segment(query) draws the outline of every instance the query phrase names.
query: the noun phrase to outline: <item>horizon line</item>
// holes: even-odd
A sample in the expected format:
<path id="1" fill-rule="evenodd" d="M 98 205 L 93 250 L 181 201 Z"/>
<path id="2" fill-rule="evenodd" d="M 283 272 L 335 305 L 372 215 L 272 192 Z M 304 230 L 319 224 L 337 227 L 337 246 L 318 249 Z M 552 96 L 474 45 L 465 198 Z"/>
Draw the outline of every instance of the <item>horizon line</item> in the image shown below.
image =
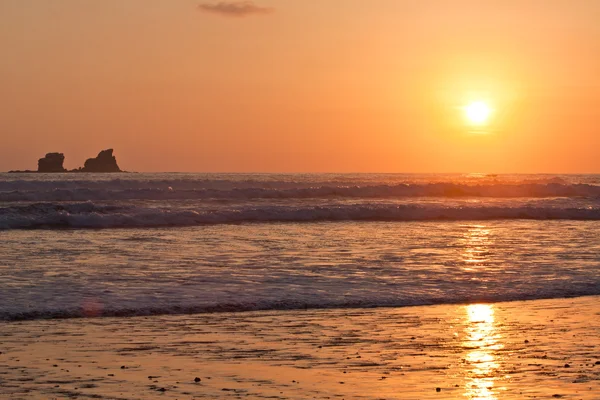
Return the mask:
<path id="1" fill-rule="evenodd" d="M 596 172 L 380 172 L 375 171 L 363 172 L 318 171 L 281 171 L 277 172 L 269 171 L 253 171 L 249 172 L 233 171 L 148 171 L 139 170 L 141 171 L 126 170 L 119 172 L 81 172 L 77 171 L 55 172 L 38 172 L 34 170 L 11 170 L 15 172 L 9 171 L 1 171 L 2 174 L 14 173 L 35 174 L 67 174 L 71 173 L 88 174 L 120 174 L 125 173 L 134 174 L 151 173 L 159 174 L 163 173 L 182 174 L 226 174 L 249 175 L 297 175 L 301 174 L 308 175 L 332 174 L 347 175 L 366 175 L 370 174 L 393 175 L 437 175 L 441 174 L 452 175 L 480 175 L 484 176 L 505 175 L 600 175 L 600 171 Z"/>

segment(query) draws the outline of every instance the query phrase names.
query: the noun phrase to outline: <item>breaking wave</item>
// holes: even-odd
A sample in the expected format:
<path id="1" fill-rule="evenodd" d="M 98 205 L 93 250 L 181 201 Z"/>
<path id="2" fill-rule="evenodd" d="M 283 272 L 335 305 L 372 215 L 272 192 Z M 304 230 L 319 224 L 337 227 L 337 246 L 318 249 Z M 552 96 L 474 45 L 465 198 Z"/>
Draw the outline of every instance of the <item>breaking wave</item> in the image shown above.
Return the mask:
<path id="1" fill-rule="evenodd" d="M 19 205 L 0 208 L 0 229 L 104 228 L 167 227 L 181 227 L 214 224 L 292 222 L 349 221 L 419 221 L 442 220 L 454 221 L 469 220 L 527 219 L 536 220 L 600 220 L 600 207 L 576 208 L 562 208 L 546 206 L 486 206 L 478 205 L 448 206 L 424 204 L 354 204 L 311 206 L 250 206 L 231 209 L 181 209 L 141 207 L 132 205 L 98 205 L 91 202 L 83 203 L 39 203 L 27 205 Z"/>
<path id="2" fill-rule="evenodd" d="M 34 190 L 26 185 L 0 185 L 0 202 L 80 201 L 155 200 L 189 200 L 218 199 L 241 200 L 264 199 L 355 198 L 384 198 L 447 197 L 451 198 L 472 197 L 516 198 L 521 197 L 537 198 L 552 197 L 600 197 L 600 186 L 588 184 L 540 183 L 502 184 L 490 184 L 478 185 L 454 183 L 399 184 L 389 185 L 296 187 L 247 187 L 223 189 L 205 188 L 196 188 L 185 185 L 181 188 L 173 186 L 137 187 L 121 187 L 111 180 L 103 186 L 98 182 L 92 187 L 60 187 L 61 185 L 50 186 L 45 182 Z"/>

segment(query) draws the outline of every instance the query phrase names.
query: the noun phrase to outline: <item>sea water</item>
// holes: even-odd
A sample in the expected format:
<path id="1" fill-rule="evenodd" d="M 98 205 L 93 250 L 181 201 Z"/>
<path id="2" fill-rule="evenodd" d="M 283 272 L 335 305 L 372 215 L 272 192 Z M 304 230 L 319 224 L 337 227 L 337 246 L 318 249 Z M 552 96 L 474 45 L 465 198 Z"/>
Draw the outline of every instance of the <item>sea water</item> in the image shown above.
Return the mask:
<path id="1" fill-rule="evenodd" d="M 348 174 L 71 174 L 0 174 L 0 320 L 173 314 L 203 312 L 350 307 L 394 307 L 418 305 L 569 297 L 600 294 L 600 175 Z"/>

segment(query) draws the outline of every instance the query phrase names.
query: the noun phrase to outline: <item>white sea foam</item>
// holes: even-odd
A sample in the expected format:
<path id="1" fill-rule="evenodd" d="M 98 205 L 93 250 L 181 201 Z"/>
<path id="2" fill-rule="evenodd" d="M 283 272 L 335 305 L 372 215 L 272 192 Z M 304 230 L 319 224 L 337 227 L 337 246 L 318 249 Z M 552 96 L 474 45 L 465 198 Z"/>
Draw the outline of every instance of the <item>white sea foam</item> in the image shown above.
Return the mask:
<path id="1" fill-rule="evenodd" d="M 508 220 L 471 223 L 464 222 L 402 223 L 377 222 L 314 224 L 215 225 L 189 228 L 58 231 L 5 231 L 0 246 L 0 319 L 8 320 L 97 316 L 118 316 L 346 307 L 377 307 L 552 298 L 600 294 L 600 245 L 596 233 L 600 222 Z"/>
<path id="2" fill-rule="evenodd" d="M 0 229 L 73 228 L 116 228 L 139 227 L 190 226 L 212 224 L 290 222 L 351 221 L 420 221 L 443 220 L 459 221 L 512 219 L 553 220 L 600 220 L 600 208 L 565 208 L 528 206 L 512 207 L 489 206 L 467 203 L 457 207 L 413 204 L 405 205 L 372 203 L 312 206 L 250 206 L 228 209 L 206 210 L 130 206 L 98 205 L 91 202 L 82 203 L 40 203 L 12 206 L 0 208 Z"/>
<path id="3" fill-rule="evenodd" d="M 509 184 L 489 184 L 481 185 L 450 183 L 403 184 L 387 185 L 339 186 L 298 187 L 292 188 L 248 187 L 225 189 L 218 189 L 198 187 L 194 189 L 194 184 L 177 185 L 171 181 L 161 182 L 159 187 L 137 187 L 138 183 L 126 185 L 121 181 L 109 181 L 99 185 L 87 183 L 83 188 L 72 182 L 66 187 L 56 182 L 45 182 L 34 189 L 20 182 L 0 185 L 0 202 L 48 201 L 127 200 L 154 200 L 217 199 L 243 200 L 260 199 L 350 198 L 377 198 L 444 197 L 452 198 L 467 197 L 483 197 L 506 198 L 529 197 L 533 198 L 554 197 L 600 197 L 600 186 L 587 184 L 535 183 Z"/>

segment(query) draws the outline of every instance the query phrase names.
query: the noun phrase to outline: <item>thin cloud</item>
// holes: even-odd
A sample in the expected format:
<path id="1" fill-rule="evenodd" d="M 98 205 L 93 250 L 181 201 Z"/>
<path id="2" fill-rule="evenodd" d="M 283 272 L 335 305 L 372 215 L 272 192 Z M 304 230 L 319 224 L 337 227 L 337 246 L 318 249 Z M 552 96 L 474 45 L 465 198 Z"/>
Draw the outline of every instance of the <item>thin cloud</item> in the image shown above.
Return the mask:
<path id="1" fill-rule="evenodd" d="M 218 2 L 202 4 L 198 6 L 200 10 L 205 12 L 222 15 L 222 16 L 239 17 L 243 17 L 253 15 L 271 13 L 273 9 L 256 5 L 251 1 L 222 1 Z"/>

